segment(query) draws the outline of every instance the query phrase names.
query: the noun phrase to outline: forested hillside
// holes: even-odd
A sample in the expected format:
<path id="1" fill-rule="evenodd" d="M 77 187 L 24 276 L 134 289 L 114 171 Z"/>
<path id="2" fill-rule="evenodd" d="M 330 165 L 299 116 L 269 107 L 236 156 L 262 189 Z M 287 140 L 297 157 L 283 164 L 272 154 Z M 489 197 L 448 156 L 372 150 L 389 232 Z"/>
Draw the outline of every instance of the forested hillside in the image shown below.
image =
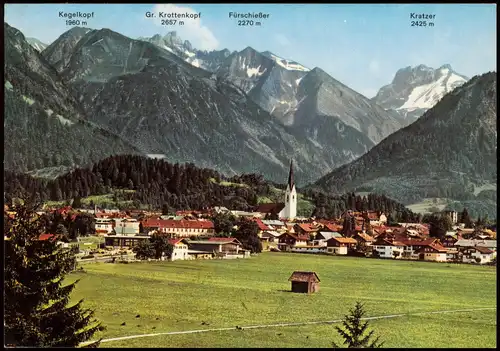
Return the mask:
<path id="1" fill-rule="evenodd" d="M 258 204 L 260 198 L 268 197 L 276 199 L 276 190 L 284 186 L 267 182 L 261 175 L 247 174 L 239 176 L 227 177 L 213 170 L 198 168 L 191 164 L 172 164 L 162 160 L 128 155 L 110 157 L 100 161 L 88 168 L 78 169 L 52 180 L 35 178 L 25 174 L 18 174 L 8 171 L 4 172 L 5 195 L 8 202 L 14 197 L 26 198 L 39 201 L 62 201 L 88 197 L 92 195 L 120 194 L 127 202 L 127 208 L 138 208 L 143 207 L 159 209 L 166 205 L 173 210 L 180 209 L 201 209 L 212 206 L 225 206 L 232 209 L 250 210 Z M 378 210 L 393 214 L 396 219 L 415 219 L 416 215 L 399 203 L 380 195 L 373 195 L 362 197 L 349 194 L 334 197 L 323 193 L 309 190 L 302 194 L 303 198 L 312 202 L 315 207 L 313 213 L 318 217 L 326 218 L 339 217 L 345 209 L 367 210 Z"/>

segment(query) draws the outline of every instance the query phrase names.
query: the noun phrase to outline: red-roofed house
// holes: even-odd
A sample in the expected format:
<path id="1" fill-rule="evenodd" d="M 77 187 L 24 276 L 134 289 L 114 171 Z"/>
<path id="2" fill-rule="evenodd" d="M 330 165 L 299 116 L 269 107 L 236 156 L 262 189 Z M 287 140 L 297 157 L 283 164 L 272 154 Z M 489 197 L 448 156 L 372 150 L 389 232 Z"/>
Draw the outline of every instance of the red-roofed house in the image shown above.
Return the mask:
<path id="1" fill-rule="evenodd" d="M 230 237 L 212 237 L 208 239 L 208 241 L 213 242 L 226 242 L 235 243 L 241 245 L 241 243 L 238 239 Z"/>
<path id="2" fill-rule="evenodd" d="M 341 231 L 343 226 L 338 224 L 329 223 L 325 223 L 327 224 L 324 224 L 324 230 L 326 227 L 327 231 L 334 232 L 339 232 Z"/>
<path id="3" fill-rule="evenodd" d="M 298 246 L 306 246 L 309 239 L 309 235 L 298 235 L 290 233 L 284 233 L 278 237 L 278 248 L 283 251 L 290 251 L 291 247 Z"/>
<path id="4" fill-rule="evenodd" d="M 416 240 L 412 239 L 403 238 L 398 241 L 404 244 L 403 258 L 408 258 L 419 259 L 424 259 L 424 255 L 422 258 L 418 252 L 422 249 L 430 245 L 439 243 L 439 240 L 436 238 L 428 238 L 424 240 Z"/>
<path id="5" fill-rule="evenodd" d="M 295 233 L 299 235 L 307 235 L 308 237 L 311 235 L 316 235 L 319 229 L 319 227 L 311 223 L 299 223 L 295 224 L 294 229 Z"/>
<path id="6" fill-rule="evenodd" d="M 162 234 L 168 234 L 174 237 L 208 236 L 214 235 L 214 225 L 212 221 L 204 220 L 160 220 L 150 219 L 142 222 L 143 227 L 146 232 L 155 230 Z"/>
<path id="7" fill-rule="evenodd" d="M 264 204 L 259 204 L 254 210 L 254 212 L 256 212 L 271 216 L 278 217 L 279 217 L 285 207 L 285 203 L 262 203 Z"/>
<path id="8" fill-rule="evenodd" d="M 327 247 L 327 252 L 330 253 L 334 254 L 345 255 L 348 253 L 348 249 L 356 246 L 357 242 L 356 240 L 352 238 L 336 237 L 332 237 L 326 241 Z"/>
<path id="9" fill-rule="evenodd" d="M 446 262 L 447 260 L 447 254 L 448 250 L 444 247 L 441 245 L 437 243 L 432 243 L 416 251 L 415 253 L 419 255 L 419 258 L 424 260 L 431 261 L 442 262 Z"/>
<path id="10" fill-rule="evenodd" d="M 50 239 L 51 240 L 56 240 L 57 238 L 58 237 L 54 234 L 42 234 L 39 236 L 39 240 L 41 241 L 48 240 Z"/>
<path id="11" fill-rule="evenodd" d="M 263 232 L 271 229 L 267 226 L 267 225 L 263 223 L 261 219 L 253 219 L 254 222 L 256 222 L 259 228 L 258 236 L 261 237 Z"/>
<path id="12" fill-rule="evenodd" d="M 374 242 L 374 238 L 371 236 L 365 233 L 361 232 L 362 233 L 357 233 L 353 238 L 359 243 L 365 246 L 372 246 L 370 245 Z"/>
<path id="13" fill-rule="evenodd" d="M 64 216 L 67 215 L 68 212 L 71 211 L 72 207 L 70 206 L 67 206 L 60 208 L 55 211 L 56 212 Z"/>

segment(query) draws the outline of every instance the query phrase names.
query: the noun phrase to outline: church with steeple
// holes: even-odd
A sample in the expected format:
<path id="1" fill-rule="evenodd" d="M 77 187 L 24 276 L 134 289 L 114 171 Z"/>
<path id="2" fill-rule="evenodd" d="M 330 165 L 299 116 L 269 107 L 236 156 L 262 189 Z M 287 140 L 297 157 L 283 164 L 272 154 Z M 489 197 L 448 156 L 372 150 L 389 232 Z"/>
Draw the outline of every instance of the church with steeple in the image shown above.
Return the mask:
<path id="1" fill-rule="evenodd" d="M 294 180 L 293 165 L 293 160 L 291 160 L 290 165 L 287 187 L 285 193 L 284 203 L 285 205 L 279 215 L 280 218 L 289 219 L 294 219 L 297 214 L 297 195 L 296 188 Z"/>
<path id="2" fill-rule="evenodd" d="M 294 179 L 293 164 L 293 160 L 291 160 L 288 178 L 288 181 L 284 196 L 284 202 L 276 203 L 263 203 L 258 205 L 253 211 L 265 214 L 265 219 L 277 219 L 292 220 L 296 217 L 297 213 L 297 193 Z"/>

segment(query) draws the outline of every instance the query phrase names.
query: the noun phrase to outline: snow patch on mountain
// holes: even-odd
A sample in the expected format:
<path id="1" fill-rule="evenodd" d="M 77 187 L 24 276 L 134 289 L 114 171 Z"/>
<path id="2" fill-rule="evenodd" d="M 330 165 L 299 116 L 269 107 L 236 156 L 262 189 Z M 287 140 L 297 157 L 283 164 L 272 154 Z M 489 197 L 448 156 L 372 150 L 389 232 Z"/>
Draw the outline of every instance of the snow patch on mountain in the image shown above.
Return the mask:
<path id="1" fill-rule="evenodd" d="M 174 52 L 170 47 L 166 45 L 162 45 L 162 49 L 163 48 L 168 51 L 172 53 L 174 53 Z"/>
<path id="2" fill-rule="evenodd" d="M 73 125 L 74 123 L 74 122 L 58 114 L 56 116 L 61 123 L 61 124 L 66 125 Z"/>
<path id="3" fill-rule="evenodd" d="M 466 82 L 466 79 L 454 73 L 447 68 L 439 70 L 440 77 L 436 81 L 416 87 L 412 90 L 405 103 L 396 110 L 406 110 L 409 112 L 419 109 L 431 109 L 444 95 L 453 90 L 458 86 Z"/>
<path id="4" fill-rule="evenodd" d="M 48 45 L 35 38 L 26 38 L 26 40 L 33 48 L 39 52 L 43 51 Z"/>
<path id="5" fill-rule="evenodd" d="M 147 157 L 157 159 L 162 159 L 166 158 L 166 155 L 164 154 L 147 154 Z"/>
<path id="6" fill-rule="evenodd" d="M 246 73 L 247 71 L 247 75 L 249 78 L 257 76 L 261 76 L 265 71 L 264 72 L 260 72 L 260 70 L 261 66 L 259 65 L 258 67 L 254 68 L 247 68 Z"/>
<path id="7" fill-rule="evenodd" d="M 267 51 L 262 53 L 264 55 L 273 60 L 280 66 L 288 70 L 297 71 L 302 71 L 307 72 L 311 70 L 308 68 L 296 62 L 282 58 L 270 52 Z"/>

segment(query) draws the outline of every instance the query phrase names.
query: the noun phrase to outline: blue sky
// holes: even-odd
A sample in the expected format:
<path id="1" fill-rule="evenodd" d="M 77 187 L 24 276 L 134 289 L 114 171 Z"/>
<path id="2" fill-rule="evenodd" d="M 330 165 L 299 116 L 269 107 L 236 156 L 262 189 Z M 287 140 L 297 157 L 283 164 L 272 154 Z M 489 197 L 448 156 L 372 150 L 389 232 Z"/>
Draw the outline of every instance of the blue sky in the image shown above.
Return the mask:
<path id="1" fill-rule="evenodd" d="M 72 12 L 95 12 L 94 18 L 88 20 L 88 27 L 97 29 L 108 28 L 133 38 L 163 34 L 175 29 L 183 39 L 190 40 L 194 47 L 201 49 L 220 49 L 241 50 L 248 46 L 260 51 L 268 50 L 279 56 L 296 61 L 310 68 L 320 67 L 335 78 L 368 97 L 373 97 L 380 87 L 391 82 L 397 70 L 404 67 L 423 64 L 436 68 L 447 63 L 456 71 L 469 77 L 489 71 L 496 71 L 496 5 L 492 4 L 400 5 L 272 4 L 178 4 L 155 5 L 151 4 L 81 4 L 10 4 L 5 6 L 5 21 L 20 30 L 28 37 L 34 37 L 49 44 L 71 27 L 66 26 L 64 18 L 59 18 L 59 11 Z M 164 11 L 183 13 L 189 11 L 202 13 L 200 20 L 185 20 L 185 26 L 162 26 L 157 19 L 146 18 L 145 13 L 149 11 L 155 12 Z M 235 12 L 261 12 L 271 14 L 268 19 L 261 20 L 262 26 L 244 27 L 236 25 L 236 20 L 227 18 L 230 11 Z M 435 15 L 434 27 L 410 27 L 410 16 L 411 12 Z"/>

